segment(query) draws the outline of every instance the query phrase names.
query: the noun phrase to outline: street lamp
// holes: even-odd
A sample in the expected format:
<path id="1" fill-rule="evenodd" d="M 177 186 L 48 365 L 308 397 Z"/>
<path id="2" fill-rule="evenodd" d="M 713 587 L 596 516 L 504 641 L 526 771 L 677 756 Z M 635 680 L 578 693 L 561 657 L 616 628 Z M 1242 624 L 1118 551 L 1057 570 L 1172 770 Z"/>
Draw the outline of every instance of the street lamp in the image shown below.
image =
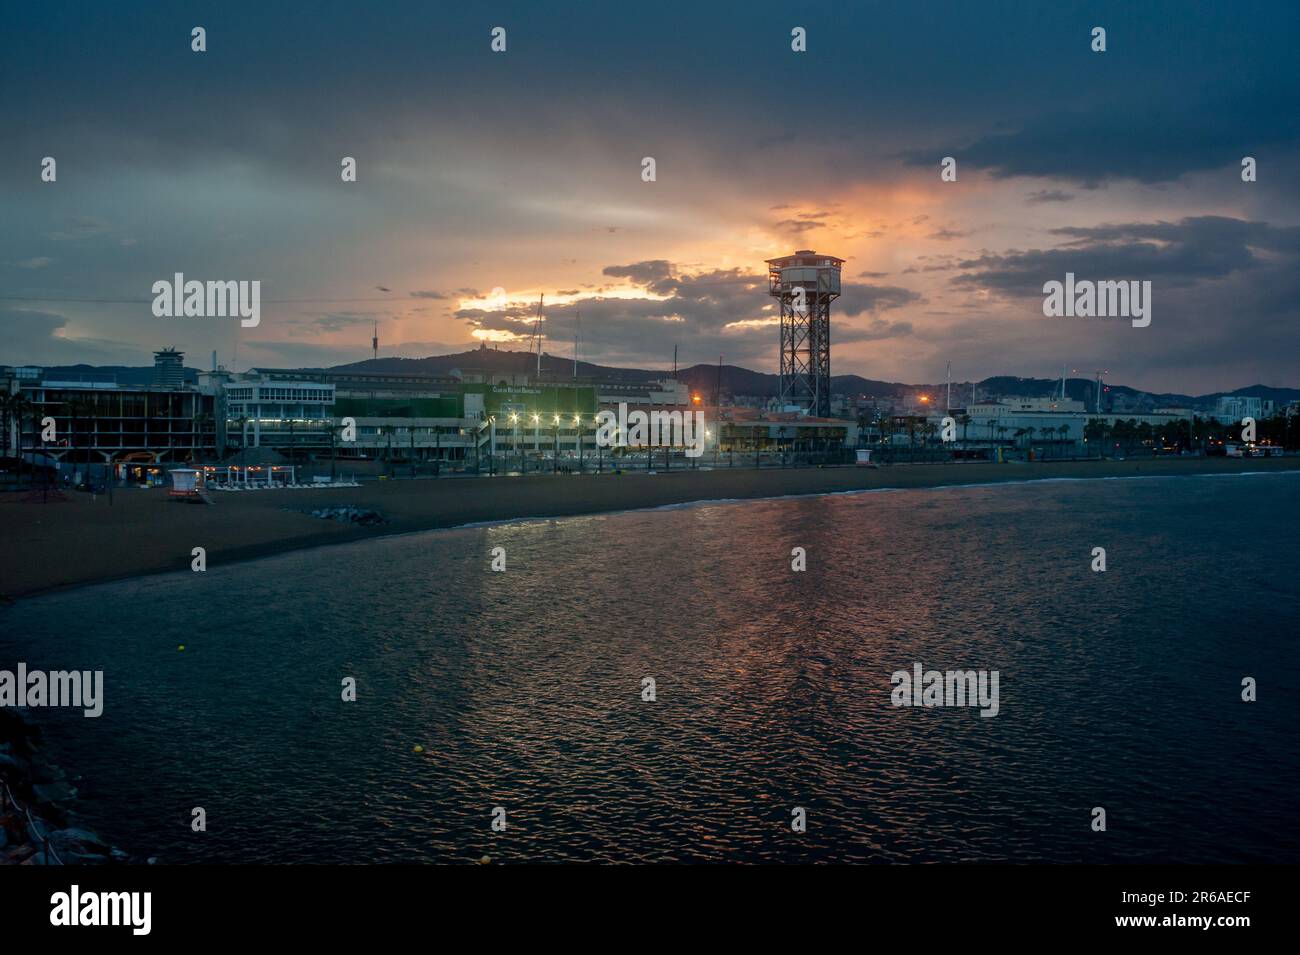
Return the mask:
<path id="1" fill-rule="evenodd" d="M 581 414 L 574 414 L 575 440 L 579 462 L 579 474 L 582 474 L 584 462 L 581 421 Z"/>

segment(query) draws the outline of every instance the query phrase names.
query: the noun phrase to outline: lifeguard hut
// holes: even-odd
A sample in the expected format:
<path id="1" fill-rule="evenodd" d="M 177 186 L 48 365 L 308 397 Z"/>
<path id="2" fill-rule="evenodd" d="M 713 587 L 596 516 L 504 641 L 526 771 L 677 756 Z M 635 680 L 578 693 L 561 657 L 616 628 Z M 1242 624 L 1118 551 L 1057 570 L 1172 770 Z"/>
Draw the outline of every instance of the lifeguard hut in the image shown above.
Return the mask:
<path id="1" fill-rule="evenodd" d="M 172 484 L 169 490 L 169 496 L 174 499 L 206 502 L 203 492 L 204 484 L 204 477 L 203 472 L 192 468 L 176 468 L 169 471 Z"/>

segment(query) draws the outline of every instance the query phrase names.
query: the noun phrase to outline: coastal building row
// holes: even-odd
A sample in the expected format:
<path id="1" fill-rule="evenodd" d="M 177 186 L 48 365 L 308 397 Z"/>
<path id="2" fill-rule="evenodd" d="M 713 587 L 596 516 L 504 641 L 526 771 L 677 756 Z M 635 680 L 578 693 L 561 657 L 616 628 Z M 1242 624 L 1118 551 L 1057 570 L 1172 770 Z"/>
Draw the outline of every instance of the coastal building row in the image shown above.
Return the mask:
<path id="1" fill-rule="evenodd" d="M 521 375 L 431 375 L 384 374 L 350 370 L 258 368 L 239 373 L 218 367 L 187 379 L 182 352 L 166 348 L 157 352 L 149 384 L 61 379 L 37 367 L 0 367 L 0 457 L 74 473 L 89 464 L 128 480 L 161 479 L 166 465 L 217 461 L 247 454 L 252 449 L 270 449 L 296 459 L 361 459 L 417 462 L 482 460 L 484 455 L 578 456 L 596 453 L 597 413 L 602 410 L 701 412 L 706 416 L 708 449 L 730 450 L 823 448 L 856 444 L 855 422 L 737 408 L 708 408 L 680 381 L 537 381 Z"/>
<path id="2" fill-rule="evenodd" d="M 595 453 L 598 411 L 699 412 L 705 417 L 705 452 L 820 451 L 882 443 L 894 446 L 934 445 L 948 416 L 954 419 L 959 447 L 970 449 L 1020 448 L 1050 454 L 1085 453 L 1113 440 L 1116 426 L 1142 425 L 1182 446 L 1196 437 L 1190 408 L 1159 408 L 1148 414 L 1095 413 L 1083 402 L 1056 397 L 983 400 L 944 412 L 927 408 L 905 414 L 882 403 L 854 418 L 820 418 L 783 408 L 706 405 L 680 381 L 548 381 L 517 373 L 382 374 L 362 370 L 257 368 L 237 373 L 218 367 L 187 378 L 182 353 L 171 348 L 158 350 L 149 384 L 65 380 L 34 367 L 0 367 L 0 458 L 67 470 L 90 464 L 111 468 L 121 478 L 134 480 L 163 475 L 165 464 L 225 461 L 254 449 L 268 449 L 298 460 L 320 459 L 455 463 L 492 456 L 577 457 Z M 1212 416 L 1224 424 L 1274 414 L 1274 402 L 1256 397 L 1219 397 Z M 344 423 L 352 425 L 352 440 L 345 440 Z"/>
<path id="3" fill-rule="evenodd" d="M 1115 428 L 1147 426 L 1153 436 L 1158 434 L 1183 447 L 1192 447 L 1194 414 L 1192 409 L 1175 407 L 1157 409 L 1147 414 L 1096 412 L 1081 401 L 1051 397 L 1016 397 L 975 402 L 966 407 L 922 415 L 928 435 L 941 435 L 946 418 L 951 418 L 955 427 L 955 439 L 959 446 L 990 449 L 1023 449 L 1049 455 L 1108 452 L 1115 443 Z M 901 421 L 891 432 L 891 443 L 907 444 L 914 436 Z"/>

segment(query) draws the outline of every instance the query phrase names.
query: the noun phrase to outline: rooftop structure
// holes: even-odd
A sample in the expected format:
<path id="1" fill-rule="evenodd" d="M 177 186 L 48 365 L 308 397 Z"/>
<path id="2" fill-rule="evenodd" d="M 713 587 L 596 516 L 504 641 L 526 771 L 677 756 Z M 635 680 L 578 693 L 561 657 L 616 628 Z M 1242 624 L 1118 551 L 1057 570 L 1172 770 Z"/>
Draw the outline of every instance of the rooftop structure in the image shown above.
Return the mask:
<path id="1" fill-rule="evenodd" d="M 184 384 L 184 374 L 183 353 L 173 348 L 165 348 L 154 353 L 154 369 L 152 383 L 153 387 L 160 388 L 171 388 L 180 389 Z"/>

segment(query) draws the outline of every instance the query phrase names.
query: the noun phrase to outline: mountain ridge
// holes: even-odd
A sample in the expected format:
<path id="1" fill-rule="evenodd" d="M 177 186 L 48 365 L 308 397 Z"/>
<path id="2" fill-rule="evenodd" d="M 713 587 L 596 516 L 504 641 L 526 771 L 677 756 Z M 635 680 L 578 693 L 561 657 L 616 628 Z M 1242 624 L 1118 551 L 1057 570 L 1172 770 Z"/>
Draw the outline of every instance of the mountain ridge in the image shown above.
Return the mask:
<path id="1" fill-rule="evenodd" d="M 535 373 L 538 359 L 535 353 L 481 348 L 457 353 L 419 358 L 383 357 L 304 371 L 367 372 L 378 374 L 445 375 L 454 372 L 482 374 L 489 372 L 510 375 Z M 700 364 L 678 368 L 677 378 L 710 401 L 720 385 L 722 396 L 777 397 L 780 376 L 733 365 Z M 1202 407 L 1224 396 L 1262 397 L 1281 403 L 1300 399 L 1300 388 L 1280 388 L 1257 383 L 1230 390 L 1197 395 L 1147 391 L 1127 385 L 1104 384 L 1111 397 L 1121 395 L 1141 405 Z M 939 396 L 945 387 L 944 383 L 909 383 L 871 379 L 854 374 L 831 376 L 832 394 L 892 398 L 926 390 Z M 53 380 L 80 381 L 111 381 L 131 385 L 149 384 L 152 379 L 153 366 L 97 366 L 80 364 L 67 366 L 45 366 L 45 373 Z M 1059 393 L 1061 379 L 1008 376 L 991 376 L 973 383 L 984 394 L 1003 397 L 1040 397 Z M 578 361 L 577 377 L 636 383 L 671 378 L 674 374 L 668 369 L 625 368 Z M 561 383 L 573 380 L 574 359 L 543 353 L 541 364 L 543 379 Z M 1066 396 L 1092 406 L 1096 399 L 1094 379 L 1066 378 Z M 185 367 L 183 376 L 188 383 L 196 383 L 199 369 Z M 954 382 L 965 392 L 970 382 Z"/>

